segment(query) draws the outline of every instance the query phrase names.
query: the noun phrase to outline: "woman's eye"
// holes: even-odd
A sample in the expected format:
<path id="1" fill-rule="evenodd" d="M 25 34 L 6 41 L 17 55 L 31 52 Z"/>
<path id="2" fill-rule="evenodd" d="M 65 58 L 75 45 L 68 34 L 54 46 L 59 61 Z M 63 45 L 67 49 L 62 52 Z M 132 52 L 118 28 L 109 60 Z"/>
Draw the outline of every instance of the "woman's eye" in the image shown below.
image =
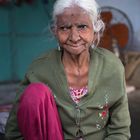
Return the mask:
<path id="1" fill-rule="evenodd" d="M 78 25 L 78 29 L 82 29 L 82 30 L 87 28 L 87 25 Z"/>
<path id="2" fill-rule="evenodd" d="M 71 29 L 71 26 L 63 26 L 59 28 L 61 29 L 59 30 L 66 31 L 68 30 Z"/>

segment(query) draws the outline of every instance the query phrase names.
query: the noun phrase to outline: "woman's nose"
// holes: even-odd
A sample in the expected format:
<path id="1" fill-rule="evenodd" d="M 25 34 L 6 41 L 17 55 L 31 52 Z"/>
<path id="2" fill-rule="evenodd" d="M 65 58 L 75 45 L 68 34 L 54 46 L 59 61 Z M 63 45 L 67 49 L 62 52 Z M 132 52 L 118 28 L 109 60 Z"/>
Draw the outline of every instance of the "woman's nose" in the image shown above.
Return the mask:
<path id="1" fill-rule="evenodd" d="M 75 27 L 74 26 L 71 30 L 70 36 L 69 37 L 70 41 L 74 42 L 74 43 L 78 41 L 80 38 L 80 36 L 77 28 Z"/>

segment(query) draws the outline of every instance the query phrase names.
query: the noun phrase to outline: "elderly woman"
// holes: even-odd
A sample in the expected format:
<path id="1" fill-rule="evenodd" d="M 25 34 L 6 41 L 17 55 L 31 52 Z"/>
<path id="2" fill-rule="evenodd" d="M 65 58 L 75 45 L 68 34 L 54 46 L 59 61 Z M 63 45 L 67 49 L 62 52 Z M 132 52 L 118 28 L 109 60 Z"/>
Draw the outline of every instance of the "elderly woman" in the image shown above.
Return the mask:
<path id="1" fill-rule="evenodd" d="M 100 18 L 99 8 L 95 0 L 57 0 L 54 6 L 53 16 L 54 22 L 53 31 L 59 45 L 58 49 L 57 49 L 42 56 L 35 61 L 33 63 L 26 74 L 25 78 L 17 95 L 15 103 L 8 120 L 6 128 L 6 136 L 8 140 L 84 140 L 128 140 L 130 137 L 129 126 L 130 128 L 130 118 L 128 108 L 127 96 L 125 92 L 125 88 L 124 69 L 120 61 L 110 52 L 104 49 L 96 47 L 99 41 L 102 32 L 104 28 L 104 24 Z"/>

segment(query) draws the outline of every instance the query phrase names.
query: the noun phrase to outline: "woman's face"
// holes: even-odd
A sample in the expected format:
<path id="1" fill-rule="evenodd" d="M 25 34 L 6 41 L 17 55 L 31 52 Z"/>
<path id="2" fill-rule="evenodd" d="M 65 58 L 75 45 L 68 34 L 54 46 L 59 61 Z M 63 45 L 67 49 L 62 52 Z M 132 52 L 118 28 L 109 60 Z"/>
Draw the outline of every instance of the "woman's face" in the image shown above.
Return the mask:
<path id="1" fill-rule="evenodd" d="M 94 36 L 93 25 L 88 14 L 82 9 L 78 7 L 75 6 L 75 7 L 65 9 L 63 13 L 57 16 L 57 26 L 55 32 L 56 38 L 58 39 L 60 46 L 64 49 L 62 50 L 66 51 L 71 54 L 76 55 L 77 55 L 83 52 L 84 51 L 88 51 L 90 46 L 92 45 L 94 40 Z"/>

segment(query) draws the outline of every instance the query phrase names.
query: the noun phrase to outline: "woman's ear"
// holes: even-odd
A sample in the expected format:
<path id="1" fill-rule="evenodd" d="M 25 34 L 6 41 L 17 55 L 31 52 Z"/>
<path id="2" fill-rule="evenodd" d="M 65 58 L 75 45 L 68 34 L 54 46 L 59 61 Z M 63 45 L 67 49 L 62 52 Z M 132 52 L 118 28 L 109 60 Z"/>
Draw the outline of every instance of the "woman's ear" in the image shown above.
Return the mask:
<path id="1" fill-rule="evenodd" d="M 56 38 L 56 32 L 57 34 L 56 29 L 56 27 L 55 26 L 51 26 L 50 30 L 51 28 L 51 31 Z"/>
<path id="2" fill-rule="evenodd" d="M 94 25 L 94 31 L 96 32 L 100 32 L 103 28 L 104 30 L 104 24 L 102 20 L 98 20 Z"/>

